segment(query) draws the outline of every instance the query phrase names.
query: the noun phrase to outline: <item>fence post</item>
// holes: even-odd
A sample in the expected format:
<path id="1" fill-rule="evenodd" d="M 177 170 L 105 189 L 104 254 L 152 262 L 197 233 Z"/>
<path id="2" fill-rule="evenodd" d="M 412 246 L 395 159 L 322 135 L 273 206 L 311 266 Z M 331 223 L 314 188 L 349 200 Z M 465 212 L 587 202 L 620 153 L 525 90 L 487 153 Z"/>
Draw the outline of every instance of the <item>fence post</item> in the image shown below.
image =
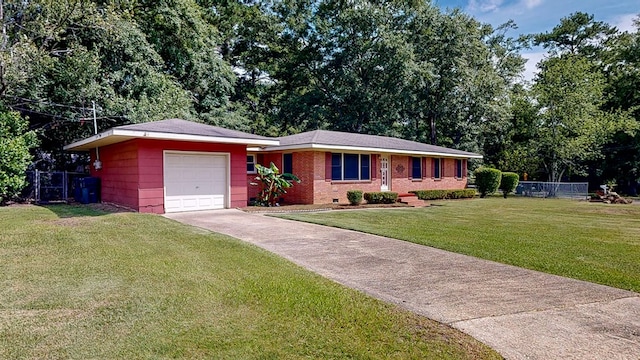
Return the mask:
<path id="1" fill-rule="evenodd" d="M 36 169 L 35 172 L 34 178 L 35 190 L 35 202 L 38 203 L 40 202 L 40 171 Z"/>
<path id="2" fill-rule="evenodd" d="M 68 178 L 67 171 L 64 171 L 63 174 L 63 199 L 62 199 L 66 204 L 68 201 Z"/>

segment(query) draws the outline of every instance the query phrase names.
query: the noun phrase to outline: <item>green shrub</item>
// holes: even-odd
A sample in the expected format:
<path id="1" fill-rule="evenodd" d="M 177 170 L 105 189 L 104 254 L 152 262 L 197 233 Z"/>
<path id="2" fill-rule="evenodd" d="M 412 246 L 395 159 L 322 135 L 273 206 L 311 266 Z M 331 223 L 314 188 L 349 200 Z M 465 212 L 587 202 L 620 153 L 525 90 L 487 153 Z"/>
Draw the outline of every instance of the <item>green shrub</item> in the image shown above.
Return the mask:
<path id="1" fill-rule="evenodd" d="M 500 185 L 500 190 L 503 192 L 504 198 L 507 198 L 508 193 L 515 191 L 519 181 L 519 175 L 515 173 L 511 172 L 503 172 L 502 175 Z"/>
<path id="2" fill-rule="evenodd" d="M 476 195 L 476 191 L 473 189 L 462 189 L 458 190 L 423 190 L 409 191 L 416 195 L 419 199 L 424 200 L 454 199 L 472 198 Z"/>
<path id="3" fill-rule="evenodd" d="M 496 192 L 500 186 L 501 176 L 501 171 L 497 169 L 481 167 L 474 171 L 476 179 L 476 185 L 481 198 L 485 197 Z"/>
<path id="4" fill-rule="evenodd" d="M 388 204 L 395 203 L 398 197 L 398 193 L 394 192 L 369 192 L 364 194 L 364 198 L 368 203 L 373 204 Z"/>
<path id="5" fill-rule="evenodd" d="M 447 197 L 448 191 L 446 190 L 418 190 L 414 191 L 410 191 L 410 193 L 412 193 L 416 195 L 419 199 L 424 200 L 433 200 L 444 199 Z"/>
<path id="6" fill-rule="evenodd" d="M 475 197 L 476 193 L 475 189 L 461 189 L 459 190 L 450 190 L 447 196 L 450 199 L 458 199 L 471 198 Z"/>
<path id="7" fill-rule="evenodd" d="M 347 196 L 348 200 L 351 205 L 358 205 L 362 202 L 363 196 L 363 191 L 361 190 L 351 190 L 347 191 Z"/>

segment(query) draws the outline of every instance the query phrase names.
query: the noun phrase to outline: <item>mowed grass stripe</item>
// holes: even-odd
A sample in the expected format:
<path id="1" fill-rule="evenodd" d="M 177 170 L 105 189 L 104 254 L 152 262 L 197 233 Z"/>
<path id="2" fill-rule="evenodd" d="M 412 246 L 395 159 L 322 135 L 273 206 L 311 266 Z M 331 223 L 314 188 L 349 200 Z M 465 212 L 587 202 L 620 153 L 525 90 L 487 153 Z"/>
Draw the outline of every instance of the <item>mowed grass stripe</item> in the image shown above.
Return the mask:
<path id="1" fill-rule="evenodd" d="M 436 202 L 434 206 L 428 208 L 311 213 L 281 215 L 286 218 L 366 232 L 399 239 L 508 264 L 640 292 L 640 205 L 610 205 L 558 199 L 495 198 Z"/>
<path id="2" fill-rule="evenodd" d="M 499 358 L 498 354 L 471 338 L 448 327 L 411 314 L 324 279 L 270 253 L 228 237 L 185 226 L 158 216 L 126 213 L 106 214 L 83 207 L 60 206 L 44 207 L 0 207 L 0 358 L 101 358 L 151 359 L 174 358 L 257 359 L 357 358 L 362 359 L 488 359 Z"/>

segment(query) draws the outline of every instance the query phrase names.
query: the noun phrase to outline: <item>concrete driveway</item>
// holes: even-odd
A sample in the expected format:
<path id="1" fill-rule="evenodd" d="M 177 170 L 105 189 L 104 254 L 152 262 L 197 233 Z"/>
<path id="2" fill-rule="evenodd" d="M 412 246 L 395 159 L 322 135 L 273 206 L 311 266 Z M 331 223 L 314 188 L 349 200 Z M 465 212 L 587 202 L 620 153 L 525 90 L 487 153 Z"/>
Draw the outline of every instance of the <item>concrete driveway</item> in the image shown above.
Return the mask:
<path id="1" fill-rule="evenodd" d="M 166 217 L 188 224 L 232 236 L 256 245 L 290 260 L 295 263 L 333 280 L 432 319 L 448 324 L 467 333 L 492 347 L 508 359 L 640 359 L 640 294 L 496 263 L 397 240 L 345 230 L 246 213 L 236 210 L 212 211 L 171 214 Z"/>

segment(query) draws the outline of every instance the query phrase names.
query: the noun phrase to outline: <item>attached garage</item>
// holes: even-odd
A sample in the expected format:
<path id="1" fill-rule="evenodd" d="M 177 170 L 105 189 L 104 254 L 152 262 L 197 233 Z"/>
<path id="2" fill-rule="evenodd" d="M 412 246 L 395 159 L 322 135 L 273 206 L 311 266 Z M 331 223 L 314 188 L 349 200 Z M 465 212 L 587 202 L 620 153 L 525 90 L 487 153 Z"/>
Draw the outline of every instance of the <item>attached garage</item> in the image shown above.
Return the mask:
<path id="1" fill-rule="evenodd" d="M 228 154 L 206 153 L 174 152 L 164 152 L 164 163 L 165 213 L 174 212 L 218 209 L 229 207 L 228 175 L 229 163 Z"/>
<path id="2" fill-rule="evenodd" d="M 118 204 L 140 212 L 158 213 L 217 209 L 246 206 L 248 201 L 247 186 L 247 147 L 256 147 L 278 145 L 278 140 L 251 134 L 178 119 L 171 119 L 161 121 L 116 127 L 86 139 L 64 146 L 67 151 L 89 151 L 91 158 L 91 175 L 101 178 L 101 198 L 103 202 Z"/>

